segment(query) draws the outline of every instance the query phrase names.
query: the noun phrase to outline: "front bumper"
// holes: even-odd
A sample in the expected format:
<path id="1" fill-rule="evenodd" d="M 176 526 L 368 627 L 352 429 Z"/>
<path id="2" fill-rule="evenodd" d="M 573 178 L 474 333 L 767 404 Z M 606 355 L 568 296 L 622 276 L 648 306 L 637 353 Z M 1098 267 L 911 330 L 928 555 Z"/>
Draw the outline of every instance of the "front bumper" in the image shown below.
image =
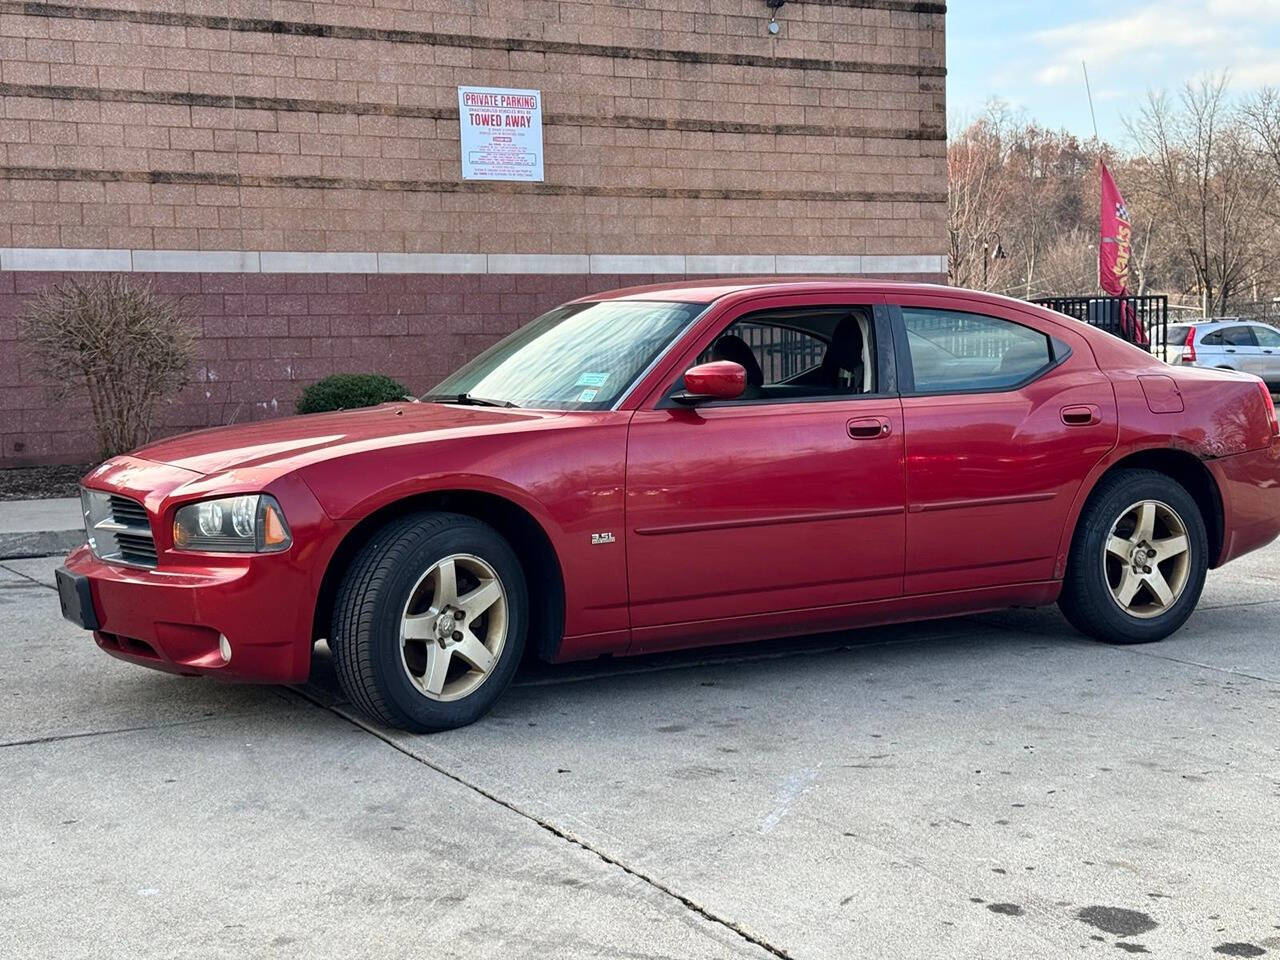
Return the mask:
<path id="1" fill-rule="evenodd" d="M 84 545 L 71 552 L 59 577 L 59 592 L 67 618 L 90 630 L 101 649 L 123 660 L 169 672 L 190 675 L 216 675 L 241 682 L 300 683 L 308 674 L 311 651 L 312 593 L 304 575 L 281 554 L 230 558 L 205 566 L 195 557 L 192 565 L 139 568 L 101 561 Z M 226 661 L 219 643 L 224 636 L 230 644 L 231 658 Z"/>

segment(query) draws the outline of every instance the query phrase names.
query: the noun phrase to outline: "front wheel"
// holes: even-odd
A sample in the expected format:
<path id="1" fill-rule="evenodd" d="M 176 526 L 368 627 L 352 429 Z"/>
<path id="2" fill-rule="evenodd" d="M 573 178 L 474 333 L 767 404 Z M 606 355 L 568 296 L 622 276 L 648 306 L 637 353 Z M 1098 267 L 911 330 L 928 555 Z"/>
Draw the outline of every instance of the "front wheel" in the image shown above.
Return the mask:
<path id="1" fill-rule="evenodd" d="M 1088 500 L 1075 531 L 1059 606 L 1067 618 L 1080 632 L 1110 643 L 1140 643 L 1160 640 L 1177 630 L 1193 612 L 1203 588 L 1208 564 L 1208 542 L 1203 518 L 1197 504 L 1184 487 L 1165 474 L 1145 469 L 1128 469 L 1115 472 L 1102 480 Z"/>
<path id="2" fill-rule="evenodd" d="M 337 593 L 330 645 L 342 690 L 359 709 L 380 723 L 416 732 L 438 731 L 466 725 L 485 715 L 509 683 L 521 659 L 529 616 L 524 575 L 514 551 L 492 527 L 471 517 L 431 511 L 398 518 L 377 531 L 353 559 Z"/>

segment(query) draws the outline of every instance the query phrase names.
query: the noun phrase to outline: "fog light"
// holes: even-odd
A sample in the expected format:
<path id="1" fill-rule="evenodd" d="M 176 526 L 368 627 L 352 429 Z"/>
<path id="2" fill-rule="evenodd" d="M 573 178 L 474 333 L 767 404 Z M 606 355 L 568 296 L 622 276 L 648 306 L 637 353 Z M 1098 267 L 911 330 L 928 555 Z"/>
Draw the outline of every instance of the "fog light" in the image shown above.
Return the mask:
<path id="1" fill-rule="evenodd" d="M 229 641 L 226 636 L 219 634 L 219 650 L 224 663 L 231 661 L 232 651 Z"/>

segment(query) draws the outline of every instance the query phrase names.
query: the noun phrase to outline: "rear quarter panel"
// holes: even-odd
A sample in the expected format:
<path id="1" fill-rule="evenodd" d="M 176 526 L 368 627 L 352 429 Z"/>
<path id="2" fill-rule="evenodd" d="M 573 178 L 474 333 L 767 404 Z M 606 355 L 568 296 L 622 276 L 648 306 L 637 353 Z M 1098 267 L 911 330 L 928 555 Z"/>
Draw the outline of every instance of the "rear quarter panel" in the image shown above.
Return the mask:
<path id="1" fill-rule="evenodd" d="M 1224 543 L 1214 567 L 1273 538 L 1278 506 L 1274 499 L 1258 493 L 1259 485 L 1275 484 L 1276 473 L 1262 461 L 1271 462 L 1271 425 L 1259 383 L 1256 377 L 1231 371 L 1167 365 L 1116 338 L 1105 337 L 1115 342 L 1095 344 L 1098 361 L 1113 382 L 1120 417 L 1117 446 L 1092 470 L 1082 487 L 1064 531 L 1058 554 L 1063 570 L 1075 527 L 1088 496 L 1103 473 L 1127 457 L 1148 450 L 1178 450 L 1203 462 L 1217 483 L 1223 503 Z M 1183 409 L 1155 412 L 1168 404 L 1152 402 L 1139 377 L 1171 377 Z M 1247 455 L 1251 464 L 1232 463 Z M 1272 505 L 1263 507 L 1259 496 Z M 1236 531 L 1239 524 L 1252 529 Z"/>

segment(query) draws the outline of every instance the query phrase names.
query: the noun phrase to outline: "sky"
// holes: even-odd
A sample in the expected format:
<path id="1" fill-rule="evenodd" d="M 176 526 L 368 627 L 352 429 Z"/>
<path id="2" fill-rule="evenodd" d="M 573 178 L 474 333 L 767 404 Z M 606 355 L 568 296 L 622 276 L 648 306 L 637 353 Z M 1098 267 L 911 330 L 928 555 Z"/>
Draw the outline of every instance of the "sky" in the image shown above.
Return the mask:
<path id="1" fill-rule="evenodd" d="M 953 127 L 980 113 L 988 99 L 998 97 L 1042 124 L 1088 137 L 1093 130 L 1080 62 L 1087 61 L 1100 136 L 1121 145 L 1128 143 L 1123 118 L 1134 113 L 1150 88 L 1177 91 L 1187 80 L 1228 70 L 1233 92 L 1244 93 L 1265 85 L 1280 87 L 1280 0 L 967 0 L 950 0 L 947 13 L 948 101 L 949 122 Z"/>

